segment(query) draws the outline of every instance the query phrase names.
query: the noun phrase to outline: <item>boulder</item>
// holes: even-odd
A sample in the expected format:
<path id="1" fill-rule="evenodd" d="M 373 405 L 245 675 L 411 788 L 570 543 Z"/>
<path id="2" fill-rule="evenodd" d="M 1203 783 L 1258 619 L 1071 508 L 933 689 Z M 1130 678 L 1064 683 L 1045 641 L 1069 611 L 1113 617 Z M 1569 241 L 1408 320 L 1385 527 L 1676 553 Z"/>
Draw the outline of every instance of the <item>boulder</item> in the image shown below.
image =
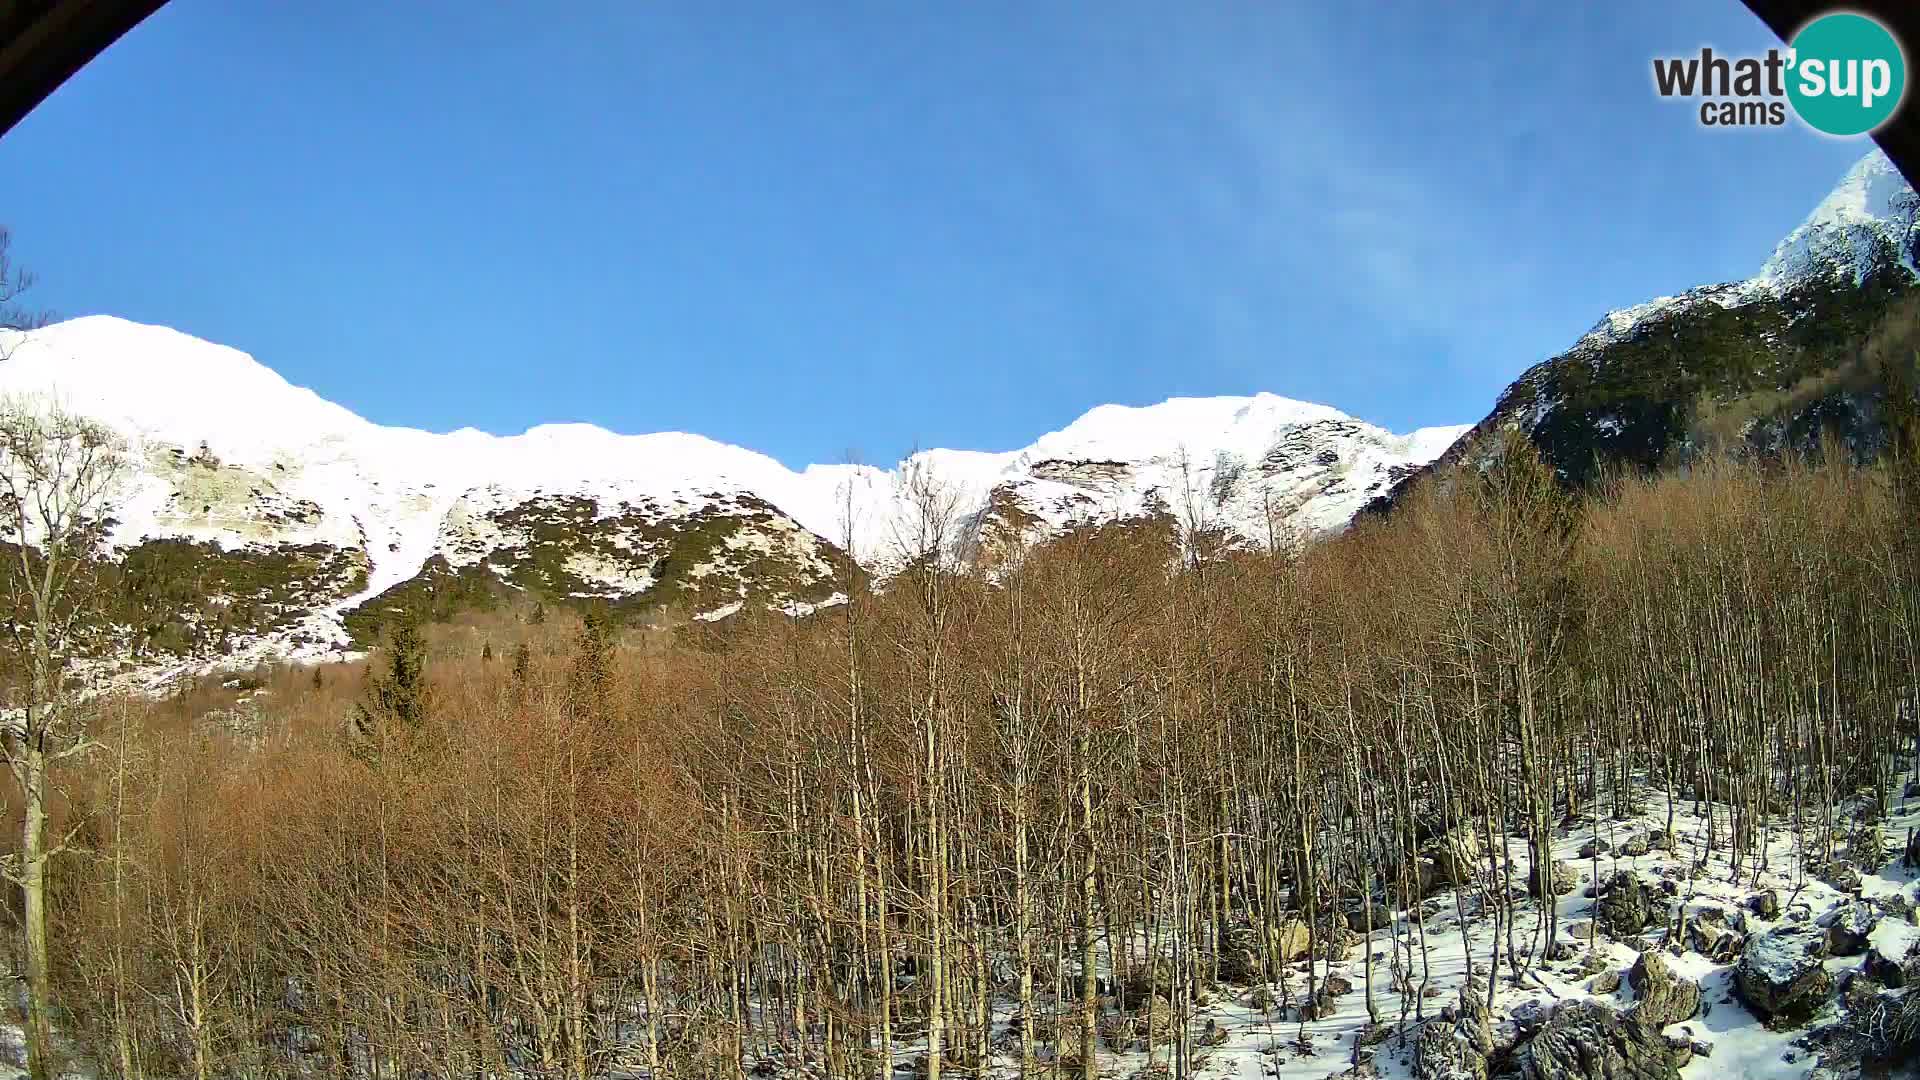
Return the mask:
<path id="1" fill-rule="evenodd" d="M 1595 906 L 1595 920 L 1603 932 L 1616 939 L 1624 939 L 1640 933 L 1654 920 L 1655 903 L 1650 888 L 1630 871 L 1618 871 L 1608 879 Z"/>
<path id="2" fill-rule="evenodd" d="M 1370 926 L 1375 931 L 1391 928 L 1393 924 L 1393 915 L 1386 905 L 1376 900 L 1369 905 L 1354 901 L 1343 906 L 1348 929 L 1355 932 L 1363 932 Z"/>
<path id="3" fill-rule="evenodd" d="M 1781 905 L 1778 893 L 1771 888 L 1751 895 L 1747 901 L 1747 909 L 1760 918 L 1771 920 L 1779 918 L 1781 911 Z"/>
<path id="4" fill-rule="evenodd" d="M 1456 1023 L 1444 1020 L 1435 1020 L 1424 1025 L 1416 1038 L 1413 1075 L 1419 1080 L 1488 1080 L 1488 1060 L 1459 1028 Z"/>
<path id="5" fill-rule="evenodd" d="M 1557 896 L 1572 893 L 1578 886 L 1579 876 L 1573 866 L 1565 861 L 1555 859 L 1549 861 L 1550 875 L 1548 884 L 1551 894 Z M 1529 873 L 1529 894 L 1538 897 L 1546 895 L 1542 890 L 1540 869 L 1537 865 Z"/>
<path id="6" fill-rule="evenodd" d="M 1481 848 L 1478 834 L 1469 824 L 1450 831 L 1432 841 L 1419 854 L 1431 862 L 1432 885 L 1439 888 L 1454 887 L 1468 883 L 1473 879 Z"/>
<path id="7" fill-rule="evenodd" d="M 1831 981 L 1821 962 L 1824 934 L 1806 925 L 1792 925 L 1753 935 L 1747 940 L 1735 969 L 1734 986 L 1751 1011 L 1774 1026 L 1791 1026 L 1811 1017 L 1831 987 Z"/>
<path id="8" fill-rule="evenodd" d="M 1701 998 L 1700 987 L 1695 981 L 1680 974 L 1663 954 L 1657 951 L 1642 953 L 1630 972 L 1629 980 L 1641 999 L 1631 1014 L 1640 1023 L 1653 1031 L 1690 1018 L 1697 1012 Z"/>
<path id="9" fill-rule="evenodd" d="M 1869 937 L 1878 921 L 1878 914 L 1868 903 L 1858 901 L 1844 903 L 1819 918 L 1815 923 L 1826 931 L 1826 950 L 1831 956 L 1847 957 L 1861 955 L 1867 950 Z"/>
<path id="10" fill-rule="evenodd" d="M 1907 983 L 1906 973 L 1902 964 L 1897 960 L 1883 954 L 1878 947 L 1869 947 L 1861 968 L 1861 973 L 1889 989 L 1899 989 L 1905 987 Z"/>
<path id="11" fill-rule="evenodd" d="M 1731 963 L 1737 958 L 1744 945 L 1744 937 L 1739 932 L 1725 926 L 1701 922 L 1692 922 L 1688 928 L 1688 947 L 1693 951 L 1717 963 Z"/>
<path id="12" fill-rule="evenodd" d="M 1603 1005 L 1588 1001 L 1562 1002 L 1539 1032 L 1516 1051 L 1507 1074 L 1519 1080 L 1677 1080 L 1680 1070 L 1691 1057 L 1691 1050 L 1682 1051 L 1654 1030 Z"/>
<path id="13" fill-rule="evenodd" d="M 1648 835 L 1644 833 L 1639 833 L 1629 838 L 1621 845 L 1620 852 L 1623 856 L 1637 857 L 1646 855 L 1651 847 Z"/>
<path id="14" fill-rule="evenodd" d="M 1269 933 L 1274 956 L 1283 963 L 1288 963 L 1304 958 L 1309 954 L 1311 942 L 1310 929 L 1303 920 L 1289 919 L 1271 928 Z"/>
<path id="15" fill-rule="evenodd" d="M 1579 851 L 1579 857 L 1583 859 L 1593 859 L 1608 853 L 1611 849 L 1611 844 L 1606 840 L 1598 837 L 1594 837 L 1585 842 Z"/>
<path id="16" fill-rule="evenodd" d="M 1343 996 L 1352 992 L 1354 988 L 1352 981 L 1345 976 L 1337 973 L 1330 973 L 1325 976 L 1321 985 L 1325 993 L 1331 997 Z"/>
<path id="17" fill-rule="evenodd" d="M 1815 870 L 1816 876 L 1839 892 L 1857 894 L 1862 886 L 1862 879 L 1858 870 L 1848 863 L 1836 859 Z"/>

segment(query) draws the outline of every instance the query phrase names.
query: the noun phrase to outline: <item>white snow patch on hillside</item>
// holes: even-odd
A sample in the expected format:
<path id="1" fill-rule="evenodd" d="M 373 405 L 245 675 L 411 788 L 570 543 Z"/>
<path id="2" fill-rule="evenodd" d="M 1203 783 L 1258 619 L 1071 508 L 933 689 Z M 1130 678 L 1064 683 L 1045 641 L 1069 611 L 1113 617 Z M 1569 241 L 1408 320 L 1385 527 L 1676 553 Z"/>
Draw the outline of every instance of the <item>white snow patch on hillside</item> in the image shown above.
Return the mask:
<path id="1" fill-rule="evenodd" d="M 915 542 L 915 477 L 951 492 L 944 504 L 965 521 L 979 515 L 997 489 L 1035 497 L 1043 519 L 1056 526 L 1085 518 L 1146 513 L 1166 505 L 1185 478 L 1209 481 L 1217 461 L 1255 462 L 1301 425 L 1341 424 L 1342 476 L 1367 480 L 1321 490 L 1322 476 L 1302 485 L 1280 476 L 1270 486 L 1296 504 L 1287 508 L 1304 532 L 1341 528 L 1388 469 L 1425 464 L 1465 428 L 1431 428 L 1401 436 L 1349 418 L 1335 409 L 1271 396 L 1176 399 L 1148 407 L 1102 406 L 1021 450 L 997 453 L 938 449 L 916 453 L 892 469 L 853 465 L 814 465 L 796 472 L 760 453 L 684 432 L 620 435 L 586 424 L 547 424 L 510 437 L 465 429 L 443 434 L 373 424 L 287 380 L 244 353 L 167 329 L 96 315 L 5 338 L 14 355 L 0 370 L 0 393 L 48 395 L 126 435 L 143 467 L 121 511 L 117 542 L 179 535 L 226 544 L 244 541 L 263 510 L 244 496 L 257 487 L 279 502 L 313 504 L 321 512 L 310 522 L 275 526 L 273 542 L 364 547 L 370 566 L 366 590 L 335 608 L 342 611 L 414 576 L 436 552 L 456 566 L 476 562 L 505 539 L 486 514 L 540 496 L 587 496 L 603 515 L 647 500 L 688 514 L 725 495 L 752 493 L 823 539 L 850 544 L 856 558 L 872 567 Z M 180 508 L 179 479 L 152 462 L 202 454 L 216 463 L 233 504 Z M 1123 463 L 1127 475 L 1098 498 L 1030 475 L 1034 466 L 1061 460 Z M 1244 506 L 1221 514 L 1226 524 L 1259 533 Z"/>

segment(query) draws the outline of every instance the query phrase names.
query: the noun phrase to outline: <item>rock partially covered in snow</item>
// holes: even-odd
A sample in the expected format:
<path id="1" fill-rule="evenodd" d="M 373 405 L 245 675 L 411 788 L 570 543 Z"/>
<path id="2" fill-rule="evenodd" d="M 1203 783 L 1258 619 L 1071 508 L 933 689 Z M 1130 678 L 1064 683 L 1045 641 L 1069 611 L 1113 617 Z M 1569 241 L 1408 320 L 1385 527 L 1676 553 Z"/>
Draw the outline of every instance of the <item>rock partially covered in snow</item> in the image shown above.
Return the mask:
<path id="1" fill-rule="evenodd" d="M 1920 928 L 1904 921 L 1889 918 L 1881 921 L 1868 935 L 1868 945 L 1862 971 L 1883 985 L 1895 989 L 1909 986 L 1915 969 L 1920 969 Z"/>
<path id="2" fill-rule="evenodd" d="M 1816 924 L 1825 929 L 1827 952 L 1834 956 L 1847 957 L 1861 955 L 1868 948 L 1868 939 L 1879 919 L 1871 905 L 1861 901 L 1853 901 L 1841 905 L 1818 919 Z"/>
<path id="3" fill-rule="evenodd" d="M 1414 1076 L 1419 1080 L 1487 1080 L 1488 1062 L 1450 1022 L 1435 1020 L 1423 1026 L 1415 1042 Z"/>
<path id="4" fill-rule="evenodd" d="M 1569 1001 L 1560 1006 L 1536 1036 L 1517 1051 L 1508 1074 L 1521 1080 L 1677 1080 L 1681 1068 L 1691 1059 L 1691 1049 L 1671 1044 L 1654 1029 L 1632 1018 L 1625 1018 L 1603 1005 L 1587 1001 Z"/>
<path id="5" fill-rule="evenodd" d="M 1606 882 L 1595 908 L 1595 919 L 1602 930 L 1616 939 L 1625 939 L 1639 933 L 1655 920 L 1656 900 L 1652 888 L 1631 871 L 1618 871 Z"/>
<path id="6" fill-rule="evenodd" d="M 1730 963 L 1736 958 L 1744 944 L 1744 937 L 1738 927 L 1744 924 L 1736 912 L 1731 920 L 1724 910 L 1709 907 L 1696 911 L 1688 921 L 1686 938 L 1688 948 L 1717 963 Z"/>
<path id="7" fill-rule="evenodd" d="M 1819 954 L 1824 945 L 1824 933 L 1814 928 L 1797 924 L 1750 936 L 1735 970 L 1735 985 L 1741 997 L 1756 1015 L 1775 1024 L 1790 1024 L 1805 1021 L 1824 999 L 1832 984 Z"/>
<path id="8" fill-rule="evenodd" d="M 1633 1011 L 1634 1018 L 1647 1028 L 1658 1030 L 1672 1023 L 1691 1018 L 1698 1011 L 1701 995 L 1699 984 L 1680 973 L 1664 955 L 1657 951 L 1649 951 L 1642 954 L 1630 972 L 1631 984 L 1640 996 L 1640 1001 Z"/>

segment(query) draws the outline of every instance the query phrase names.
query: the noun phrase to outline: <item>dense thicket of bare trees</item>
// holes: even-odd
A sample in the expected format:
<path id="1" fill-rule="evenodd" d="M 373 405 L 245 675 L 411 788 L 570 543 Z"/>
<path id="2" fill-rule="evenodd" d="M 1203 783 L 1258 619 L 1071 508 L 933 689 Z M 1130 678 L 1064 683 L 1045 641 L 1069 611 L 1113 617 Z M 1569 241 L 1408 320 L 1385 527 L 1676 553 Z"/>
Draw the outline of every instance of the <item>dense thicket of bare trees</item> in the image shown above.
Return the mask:
<path id="1" fill-rule="evenodd" d="M 1553 935 L 1513 916 L 1554 874 L 1527 866 L 1568 823 L 1604 831 L 1651 784 L 1719 809 L 1700 841 L 1751 875 L 1767 857 L 1766 826 L 1790 829 L 1815 863 L 1835 849 L 1835 806 L 1920 762 L 1913 720 L 1920 623 L 1911 510 L 1888 469 L 1710 464 L 1659 480 L 1624 480 L 1587 504 L 1569 502 L 1525 453 L 1488 475 L 1308 550 L 1230 551 L 1199 522 L 1089 530 L 1034 549 L 993 544 L 992 574 L 956 575 L 921 557 L 885 589 L 800 622 L 771 618 L 616 650 L 606 626 L 523 625 L 512 665 L 441 645 L 424 707 L 363 709 L 353 738 L 339 688 L 285 678 L 257 738 L 130 704 L 96 710 L 93 754 L 61 811 L 95 855 L 57 867 L 57 989 L 71 1032 L 120 1075 L 281 1075 L 316 1066 L 333 1075 L 473 1077 L 513 1068 L 582 1080 L 620 1062 L 674 1077 L 735 1075 L 749 1061 L 809 1062 L 827 1077 L 886 1077 L 889 1054 L 923 1053 L 931 1077 L 1003 1052 L 1030 1070 L 1051 1062 L 1089 1077 L 1112 1046 L 1147 1047 L 1179 1075 L 1194 1058 L 1193 990 L 1217 981 L 1264 983 L 1293 966 L 1271 1008 L 1291 1022 L 1320 1010 L 1325 958 L 1367 937 L 1365 998 L 1419 1010 L 1431 963 L 1419 899 L 1447 886 L 1501 921 L 1481 994 L 1495 994 L 1547 954 Z M 933 497 L 913 542 L 930 552 L 944 529 Z"/>

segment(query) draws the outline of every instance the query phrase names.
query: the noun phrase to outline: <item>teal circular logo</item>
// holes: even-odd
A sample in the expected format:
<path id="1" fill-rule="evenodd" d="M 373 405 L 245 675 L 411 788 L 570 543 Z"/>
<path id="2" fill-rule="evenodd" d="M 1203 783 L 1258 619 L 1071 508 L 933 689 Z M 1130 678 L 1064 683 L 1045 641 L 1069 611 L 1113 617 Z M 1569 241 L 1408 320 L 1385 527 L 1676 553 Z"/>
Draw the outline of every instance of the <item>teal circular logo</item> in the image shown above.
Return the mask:
<path id="1" fill-rule="evenodd" d="M 1851 136 L 1872 132 L 1898 109 L 1906 88 L 1906 62 L 1900 46 L 1891 33 L 1875 19 L 1852 13 L 1839 13 L 1822 16 L 1808 24 L 1793 38 L 1787 92 L 1796 113 L 1810 126 L 1828 135 Z"/>

